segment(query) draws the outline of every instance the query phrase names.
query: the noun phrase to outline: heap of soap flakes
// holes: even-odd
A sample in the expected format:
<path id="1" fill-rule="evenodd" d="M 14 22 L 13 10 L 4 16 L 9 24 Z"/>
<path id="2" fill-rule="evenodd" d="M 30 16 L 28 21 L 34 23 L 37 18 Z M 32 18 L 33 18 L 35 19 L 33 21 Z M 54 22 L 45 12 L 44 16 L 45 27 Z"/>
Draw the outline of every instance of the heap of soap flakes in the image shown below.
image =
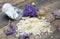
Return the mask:
<path id="1" fill-rule="evenodd" d="M 23 35 L 25 33 L 33 33 L 33 35 L 41 34 L 42 31 L 42 33 L 47 32 L 51 32 L 50 27 L 51 29 L 51 26 L 49 22 L 48 23 L 46 19 L 39 19 L 35 17 L 31 18 L 27 17 L 22 17 L 22 20 L 18 21 L 20 22 L 15 25 L 19 28 L 15 31 L 17 32 L 16 36 L 18 36 L 22 34 Z"/>

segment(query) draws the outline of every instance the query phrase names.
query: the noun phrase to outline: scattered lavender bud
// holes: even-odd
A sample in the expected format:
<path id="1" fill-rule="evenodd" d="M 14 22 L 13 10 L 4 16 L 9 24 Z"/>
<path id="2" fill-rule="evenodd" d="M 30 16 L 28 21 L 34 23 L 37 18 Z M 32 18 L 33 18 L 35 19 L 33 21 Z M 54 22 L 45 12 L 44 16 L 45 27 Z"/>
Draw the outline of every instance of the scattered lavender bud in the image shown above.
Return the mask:
<path id="1" fill-rule="evenodd" d="M 55 19 L 60 19 L 59 15 L 57 11 L 52 11 L 53 16 L 54 14 Z"/>
<path id="2" fill-rule="evenodd" d="M 13 34 L 15 29 L 14 25 L 13 25 L 12 21 L 9 21 L 8 24 L 10 28 L 11 29 L 4 30 L 4 33 L 7 35 Z"/>
<path id="3" fill-rule="evenodd" d="M 29 38 L 29 34 L 25 33 L 24 36 L 24 38 Z"/>
<path id="4" fill-rule="evenodd" d="M 8 23 L 10 28 L 14 31 L 15 30 L 14 23 L 13 25 L 12 21 L 9 21 Z"/>
<path id="5" fill-rule="evenodd" d="M 4 30 L 4 32 L 6 35 L 10 35 L 14 33 L 13 32 L 10 28 L 9 30 L 7 29 L 8 30 Z"/>
<path id="6" fill-rule="evenodd" d="M 54 15 L 58 15 L 56 11 L 52 11 L 53 16 Z"/>
<path id="7" fill-rule="evenodd" d="M 14 32 L 15 29 L 14 25 L 12 24 L 14 23 L 10 23 L 10 27 Z"/>
<path id="8" fill-rule="evenodd" d="M 36 11 L 37 8 L 29 4 L 26 4 L 23 11 L 23 16 L 28 17 L 26 16 L 30 16 L 37 17 L 37 11 L 36 13 L 37 9 Z"/>
<path id="9" fill-rule="evenodd" d="M 19 38 L 23 38 L 23 35 L 19 35 Z"/>

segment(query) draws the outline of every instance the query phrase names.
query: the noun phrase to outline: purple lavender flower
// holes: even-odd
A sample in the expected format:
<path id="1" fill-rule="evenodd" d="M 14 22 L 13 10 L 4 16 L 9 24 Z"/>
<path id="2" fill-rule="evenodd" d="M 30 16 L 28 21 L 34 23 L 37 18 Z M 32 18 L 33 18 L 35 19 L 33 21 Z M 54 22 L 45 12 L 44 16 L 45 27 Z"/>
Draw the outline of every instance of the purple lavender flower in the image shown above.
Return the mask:
<path id="1" fill-rule="evenodd" d="M 53 16 L 54 14 L 55 19 L 60 19 L 59 15 L 57 11 L 52 11 Z"/>
<path id="2" fill-rule="evenodd" d="M 15 28 L 13 23 L 10 23 L 10 27 L 14 32 Z"/>
<path id="3" fill-rule="evenodd" d="M 23 38 L 23 34 L 22 36 L 20 33 L 19 38 Z"/>
<path id="4" fill-rule="evenodd" d="M 53 16 L 54 15 L 58 15 L 57 11 L 52 11 Z"/>
<path id="5" fill-rule="evenodd" d="M 29 38 L 30 35 L 27 33 L 25 33 L 23 34 L 24 38 Z"/>
<path id="6" fill-rule="evenodd" d="M 13 32 L 15 30 L 14 23 L 13 25 L 12 21 L 9 21 L 8 23 L 11 30 L 12 28 Z"/>
<path id="7" fill-rule="evenodd" d="M 27 16 L 25 17 L 30 16 L 31 17 L 32 16 L 33 17 L 37 17 L 37 12 L 35 11 L 37 11 L 36 7 L 33 6 L 29 4 L 26 4 L 23 11 L 23 16 Z"/>
<path id="8" fill-rule="evenodd" d="M 15 28 L 12 22 L 10 21 L 8 22 L 10 29 L 4 30 L 4 32 L 6 35 L 10 35 L 14 33 Z"/>
<path id="9" fill-rule="evenodd" d="M 4 32 L 6 35 L 10 35 L 14 33 L 13 32 L 10 28 L 9 30 L 7 29 L 8 30 L 4 30 Z"/>

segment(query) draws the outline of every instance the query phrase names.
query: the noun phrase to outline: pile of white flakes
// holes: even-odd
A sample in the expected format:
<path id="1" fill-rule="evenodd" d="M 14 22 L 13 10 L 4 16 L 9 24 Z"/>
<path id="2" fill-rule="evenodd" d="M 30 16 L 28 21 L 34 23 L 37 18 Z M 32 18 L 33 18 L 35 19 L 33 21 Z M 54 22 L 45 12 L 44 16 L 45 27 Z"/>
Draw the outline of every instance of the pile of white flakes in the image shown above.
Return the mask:
<path id="1" fill-rule="evenodd" d="M 33 35 L 41 34 L 42 31 L 42 33 L 47 32 L 51 32 L 50 28 L 51 28 L 50 22 L 47 22 L 47 19 L 39 19 L 35 17 L 31 18 L 27 17 L 22 17 L 22 21 L 21 19 L 16 25 L 18 29 L 15 31 L 17 32 L 16 36 L 19 36 L 19 34 L 29 33 L 33 33 Z"/>

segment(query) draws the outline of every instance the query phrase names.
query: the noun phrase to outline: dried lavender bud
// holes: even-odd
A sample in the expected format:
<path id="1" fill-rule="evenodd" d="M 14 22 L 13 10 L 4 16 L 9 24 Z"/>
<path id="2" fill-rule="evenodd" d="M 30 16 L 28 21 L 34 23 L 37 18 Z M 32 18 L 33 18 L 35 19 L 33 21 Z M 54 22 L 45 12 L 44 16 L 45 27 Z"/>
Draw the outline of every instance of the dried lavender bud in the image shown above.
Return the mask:
<path id="1" fill-rule="evenodd" d="M 29 34 L 25 33 L 24 36 L 24 38 L 29 38 Z"/>
<path id="2" fill-rule="evenodd" d="M 54 15 L 57 15 L 57 12 L 56 11 L 52 11 L 53 16 Z"/>
<path id="3" fill-rule="evenodd" d="M 19 35 L 19 38 L 23 38 L 23 35 Z"/>
<path id="4" fill-rule="evenodd" d="M 13 34 L 15 29 L 14 25 L 13 25 L 12 21 L 9 21 L 8 24 L 10 28 L 11 29 L 4 30 L 4 33 L 7 35 Z"/>
<path id="5" fill-rule="evenodd" d="M 15 30 L 14 23 L 13 25 L 12 21 L 9 21 L 8 23 L 10 28 L 14 31 Z"/>
<path id="6" fill-rule="evenodd" d="M 7 29 L 8 30 L 4 30 L 4 32 L 6 35 L 10 35 L 14 33 L 13 32 L 10 28 L 9 30 Z"/>
<path id="7" fill-rule="evenodd" d="M 32 14 L 33 17 L 37 17 L 37 13 L 36 10 L 37 12 L 36 7 L 33 6 L 29 4 L 26 4 L 23 11 L 23 16 L 28 17 L 26 16 L 31 16 Z"/>
<path id="8" fill-rule="evenodd" d="M 12 24 L 14 23 L 10 23 L 10 27 L 14 32 L 15 29 L 14 25 Z"/>

